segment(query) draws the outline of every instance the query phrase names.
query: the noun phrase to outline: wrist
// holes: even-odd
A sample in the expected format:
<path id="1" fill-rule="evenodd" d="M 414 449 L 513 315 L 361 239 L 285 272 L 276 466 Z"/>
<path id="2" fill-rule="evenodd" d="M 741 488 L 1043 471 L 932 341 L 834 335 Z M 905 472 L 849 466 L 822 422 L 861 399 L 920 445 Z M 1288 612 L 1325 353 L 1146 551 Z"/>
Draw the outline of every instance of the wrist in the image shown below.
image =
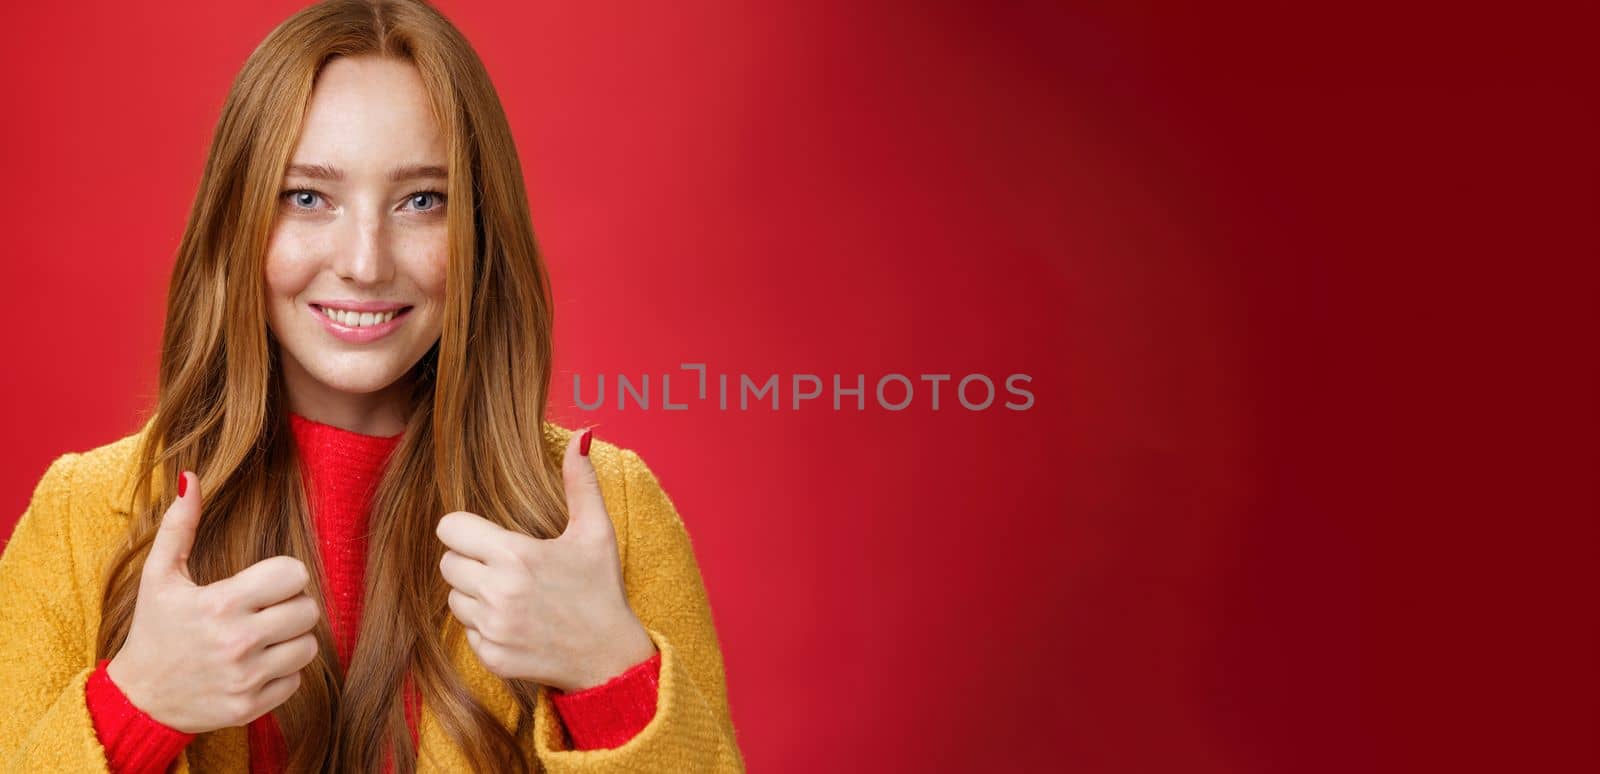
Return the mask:
<path id="1" fill-rule="evenodd" d="M 647 660 L 657 652 L 657 648 L 643 625 L 635 617 L 625 633 L 612 641 L 617 644 L 613 649 L 598 651 L 596 656 L 584 665 L 590 667 L 585 674 L 569 681 L 567 685 L 558 687 L 564 693 L 574 693 L 604 684 L 624 673 L 629 669 Z"/>
<path id="2" fill-rule="evenodd" d="M 116 687 L 136 709 L 155 719 L 156 715 L 152 711 L 153 707 L 149 703 L 142 685 L 129 673 L 125 664 L 118 660 L 121 656 L 120 650 L 118 655 L 110 659 L 106 666 L 106 675 Z"/>

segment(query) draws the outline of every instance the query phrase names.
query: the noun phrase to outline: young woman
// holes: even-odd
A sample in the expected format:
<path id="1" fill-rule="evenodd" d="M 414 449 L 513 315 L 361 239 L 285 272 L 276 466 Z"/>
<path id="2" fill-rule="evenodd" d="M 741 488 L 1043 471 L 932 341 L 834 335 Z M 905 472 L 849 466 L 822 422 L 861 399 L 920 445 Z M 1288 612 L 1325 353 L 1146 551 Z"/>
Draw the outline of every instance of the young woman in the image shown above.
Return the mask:
<path id="1" fill-rule="evenodd" d="M 170 283 L 157 406 L 141 431 L 112 444 L 57 459 L 44 474 L 0 561 L 0 771 L 200 772 L 533 771 L 743 771 L 729 715 L 718 639 L 687 531 L 653 473 L 635 453 L 545 421 L 553 313 L 510 130 L 482 63 L 456 29 L 423 2 L 336 0 L 305 9 L 274 30 L 246 62 L 225 103 Z"/>

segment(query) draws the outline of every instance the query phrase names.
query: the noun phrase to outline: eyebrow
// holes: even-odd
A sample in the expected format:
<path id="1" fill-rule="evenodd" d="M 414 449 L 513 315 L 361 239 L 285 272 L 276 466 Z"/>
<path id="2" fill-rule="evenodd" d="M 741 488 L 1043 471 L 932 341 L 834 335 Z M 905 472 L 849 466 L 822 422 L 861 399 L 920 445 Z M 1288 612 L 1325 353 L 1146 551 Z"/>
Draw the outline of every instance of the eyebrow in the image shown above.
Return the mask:
<path id="1" fill-rule="evenodd" d="M 419 179 L 448 179 L 448 170 L 444 166 L 419 164 L 399 167 L 390 171 L 387 179 L 391 182 L 401 182 Z M 296 164 L 288 165 L 285 176 L 295 175 L 315 179 L 341 181 L 345 178 L 343 171 L 325 164 Z"/>

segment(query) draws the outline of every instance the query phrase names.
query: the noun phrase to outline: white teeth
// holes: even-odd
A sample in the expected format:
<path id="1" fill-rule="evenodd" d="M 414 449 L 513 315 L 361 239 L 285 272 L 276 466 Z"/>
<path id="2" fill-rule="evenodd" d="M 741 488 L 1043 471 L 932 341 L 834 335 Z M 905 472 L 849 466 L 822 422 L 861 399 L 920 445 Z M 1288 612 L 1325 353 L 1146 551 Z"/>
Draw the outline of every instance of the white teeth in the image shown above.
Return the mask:
<path id="1" fill-rule="evenodd" d="M 398 310 L 381 313 L 362 313 L 321 307 L 322 313 L 337 322 L 348 327 L 365 327 L 384 323 L 389 321 L 398 314 Z"/>

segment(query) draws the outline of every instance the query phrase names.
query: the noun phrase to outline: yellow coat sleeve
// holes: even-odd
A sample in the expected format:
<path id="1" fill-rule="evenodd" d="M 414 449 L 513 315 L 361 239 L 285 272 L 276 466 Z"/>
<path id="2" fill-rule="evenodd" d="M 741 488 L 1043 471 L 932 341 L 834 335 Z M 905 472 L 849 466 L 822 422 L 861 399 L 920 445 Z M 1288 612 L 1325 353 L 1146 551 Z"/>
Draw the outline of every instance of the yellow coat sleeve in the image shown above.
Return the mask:
<path id="1" fill-rule="evenodd" d="M 745 767 L 730 717 L 721 651 L 703 581 L 685 525 L 653 473 L 634 451 L 621 449 L 624 488 L 624 580 L 630 604 L 662 655 L 655 716 L 639 733 L 620 747 L 597 750 L 571 750 L 565 745 L 559 719 L 546 689 L 540 689 L 534 723 L 535 752 L 541 767 L 552 774 L 592 774 L 634 772 L 743 772 Z"/>
<path id="2" fill-rule="evenodd" d="M 49 466 L 0 556 L 0 685 L 4 686 L 4 702 L 0 704 L 0 772 L 64 771 L 108 774 L 107 756 L 97 737 L 85 699 L 86 680 L 94 670 L 90 633 L 76 586 L 78 579 L 70 528 L 73 469 L 79 454 L 65 454 Z"/>

